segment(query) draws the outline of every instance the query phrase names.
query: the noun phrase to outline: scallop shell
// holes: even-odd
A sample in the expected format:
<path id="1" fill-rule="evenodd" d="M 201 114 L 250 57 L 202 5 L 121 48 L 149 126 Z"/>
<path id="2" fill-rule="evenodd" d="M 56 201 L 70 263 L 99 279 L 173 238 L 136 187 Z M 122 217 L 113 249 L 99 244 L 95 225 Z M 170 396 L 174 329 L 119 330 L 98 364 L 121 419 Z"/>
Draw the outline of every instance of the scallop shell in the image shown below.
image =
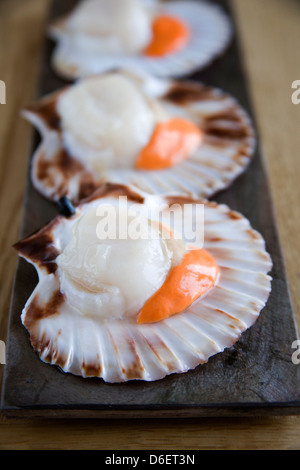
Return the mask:
<path id="1" fill-rule="evenodd" d="M 231 210 L 227 206 L 202 200 L 195 200 L 178 196 L 150 196 L 135 189 L 120 185 L 106 184 L 92 197 L 77 207 L 75 216 L 67 219 L 59 216 L 40 231 L 20 242 L 15 246 L 21 256 L 34 265 L 39 275 L 39 282 L 28 301 L 22 313 L 22 322 L 29 332 L 32 345 L 44 362 L 59 366 L 63 371 L 86 377 L 101 377 L 107 382 L 121 382 L 131 380 L 155 381 L 173 373 L 182 373 L 208 361 L 210 357 L 233 345 L 245 330 L 253 325 L 267 301 L 271 290 L 271 279 L 268 274 L 272 267 L 271 259 L 265 249 L 265 243 L 261 235 L 251 228 L 249 221 L 240 214 Z M 102 323 L 99 319 L 84 316 L 69 306 L 60 290 L 55 260 L 60 252 L 61 237 L 70 231 L 74 222 L 88 204 L 100 203 L 125 194 L 131 202 L 148 205 L 165 203 L 167 211 L 186 203 L 203 203 L 205 212 L 205 236 L 204 247 L 216 260 L 220 268 L 220 278 L 216 286 L 184 312 L 157 323 L 139 325 L 133 320 L 108 320 Z"/>
<path id="2" fill-rule="evenodd" d="M 85 42 L 75 41 L 68 28 L 67 22 L 72 12 L 66 16 L 57 20 L 50 25 L 48 31 L 51 38 L 57 42 L 52 61 L 53 67 L 59 74 L 68 79 L 74 79 L 85 76 L 102 73 L 115 68 L 139 68 L 151 74 L 162 77 L 180 77 L 201 69 L 206 66 L 225 51 L 232 37 L 232 27 L 231 22 L 221 7 L 203 0 L 197 1 L 183 0 L 185 1 L 172 1 L 168 2 L 152 1 L 150 5 L 152 9 L 157 10 L 157 14 L 165 14 L 179 18 L 188 24 L 191 32 L 191 38 L 188 45 L 182 50 L 176 53 L 170 54 L 162 58 L 150 58 L 141 54 L 133 55 L 118 55 L 93 53 Z M 143 0 L 146 6 L 149 1 Z"/>
<path id="3" fill-rule="evenodd" d="M 168 192 L 181 192 L 197 197 L 209 198 L 230 185 L 247 167 L 252 157 L 256 143 L 255 133 L 249 116 L 234 98 L 221 90 L 191 81 L 183 81 L 156 79 L 139 71 L 121 71 L 138 77 L 146 94 L 159 100 L 171 115 L 185 117 L 198 122 L 203 135 L 203 143 L 193 155 L 178 165 L 164 170 L 146 171 L 135 169 L 110 169 L 99 179 L 81 162 L 73 157 L 64 146 L 61 133 L 60 118 L 57 109 L 57 103 L 61 94 L 68 88 L 66 87 L 41 99 L 24 110 L 23 115 L 41 132 L 42 142 L 33 155 L 31 177 L 35 188 L 48 199 L 56 201 L 65 195 L 75 202 L 91 194 L 98 186 L 106 181 L 133 185 L 146 192 L 160 194 Z"/>

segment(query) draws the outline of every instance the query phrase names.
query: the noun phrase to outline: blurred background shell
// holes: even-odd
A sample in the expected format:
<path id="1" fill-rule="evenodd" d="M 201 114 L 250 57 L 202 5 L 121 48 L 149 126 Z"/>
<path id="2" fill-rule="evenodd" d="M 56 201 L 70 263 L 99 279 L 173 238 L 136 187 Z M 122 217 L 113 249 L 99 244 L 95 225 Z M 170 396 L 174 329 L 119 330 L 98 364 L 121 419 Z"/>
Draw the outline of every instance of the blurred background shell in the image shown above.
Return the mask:
<path id="1" fill-rule="evenodd" d="M 189 26 L 191 36 L 188 45 L 183 49 L 175 53 L 158 58 L 145 56 L 141 53 L 136 55 L 116 54 L 93 52 L 92 41 L 74 40 L 74 32 L 71 34 L 68 28 L 68 20 L 72 17 L 73 11 L 63 18 L 56 20 L 48 29 L 49 34 L 57 43 L 52 60 L 52 64 L 57 73 L 67 79 L 74 79 L 94 74 L 102 73 L 115 68 L 137 68 L 160 77 L 181 77 L 203 68 L 208 65 L 217 57 L 223 53 L 230 43 L 232 36 L 232 24 L 226 13 L 219 6 L 204 0 L 197 2 L 191 0 L 162 2 L 158 1 L 151 2 L 144 0 L 145 7 L 150 4 L 151 9 L 158 14 L 164 14 L 179 18 Z"/>

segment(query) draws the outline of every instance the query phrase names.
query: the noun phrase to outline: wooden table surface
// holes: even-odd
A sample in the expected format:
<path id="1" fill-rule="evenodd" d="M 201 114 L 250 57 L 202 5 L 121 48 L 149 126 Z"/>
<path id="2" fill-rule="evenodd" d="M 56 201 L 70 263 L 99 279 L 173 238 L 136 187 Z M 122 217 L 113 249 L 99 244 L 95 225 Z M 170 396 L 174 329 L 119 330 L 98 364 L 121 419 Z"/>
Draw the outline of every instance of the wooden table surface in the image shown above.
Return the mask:
<path id="1" fill-rule="evenodd" d="M 300 2 L 296 0 L 231 0 L 237 16 L 241 43 L 245 57 L 249 78 L 249 84 L 269 176 L 277 220 L 285 257 L 297 323 L 300 329 L 300 299 L 297 294 L 300 290 L 300 211 L 298 206 L 300 199 L 300 105 L 291 104 L 292 82 L 300 78 L 300 56 L 298 51 L 300 40 Z M 300 449 L 300 417 L 281 417 L 254 419 L 218 419 L 119 421 L 39 421 L 6 419 L 0 415 L 0 449 L 97 449 L 114 450 L 131 449 Z M 19 110 L 33 98 L 35 91 L 45 21 L 50 0 L 0 0 L 0 79 L 6 83 L 7 103 L 0 106 L 0 286 L 0 340 L 5 340 L 11 288 L 16 258 L 11 246 L 18 238 L 23 195 L 27 169 L 32 128 L 19 117 Z M 4 368 L 0 364 L 0 377 Z"/>

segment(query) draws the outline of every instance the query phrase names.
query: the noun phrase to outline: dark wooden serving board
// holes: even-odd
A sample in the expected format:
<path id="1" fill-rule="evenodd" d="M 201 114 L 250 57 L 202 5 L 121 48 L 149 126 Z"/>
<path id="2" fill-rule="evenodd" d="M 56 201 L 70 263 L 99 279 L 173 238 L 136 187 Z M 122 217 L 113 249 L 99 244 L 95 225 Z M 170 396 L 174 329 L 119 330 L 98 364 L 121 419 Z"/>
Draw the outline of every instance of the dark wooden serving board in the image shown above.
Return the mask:
<path id="1" fill-rule="evenodd" d="M 23 260 L 19 260 L 14 283 L 7 340 L 7 362 L 4 372 L 1 406 L 4 413 L 11 416 L 52 417 L 151 417 L 243 416 L 278 414 L 298 414 L 300 409 L 299 366 L 292 363 L 292 342 L 298 338 L 272 206 L 261 150 L 259 146 L 248 170 L 227 190 L 217 195 L 214 200 L 227 204 L 233 209 L 240 211 L 250 220 L 253 227 L 263 234 L 274 264 L 272 290 L 268 304 L 253 327 L 246 331 L 234 346 L 211 358 L 208 363 L 182 375 L 172 375 L 153 383 L 134 381 L 122 384 L 106 384 L 100 379 L 85 379 L 61 372 L 57 367 L 45 364 L 41 361 L 31 347 L 28 333 L 21 324 L 20 317 L 23 306 L 36 285 L 37 279 L 35 269 Z M 221 88 L 235 96 L 253 117 L 236 34 L 233 43 L 225 54 L 204 71 L 189 77 Z M 37 194 L 32 187 L 29 178 L 25 196 L 22 228 L 20 237 L 26 236 L 50 220 L 57 212 L 57 208 Z M 40 87 L 37 97 L 61 87 L 65 83 L 51 70 L 50 60 L 53 44 L 46 39 L 41 75 Z M 54 0 L 51 18 L 64 14 L 74 4 L 74 0 Z M 223 6 L 230 13 L 227 1 L 218 1 Z M 37 146 L 38 136 L 34 137 L 33 149 Z"/>

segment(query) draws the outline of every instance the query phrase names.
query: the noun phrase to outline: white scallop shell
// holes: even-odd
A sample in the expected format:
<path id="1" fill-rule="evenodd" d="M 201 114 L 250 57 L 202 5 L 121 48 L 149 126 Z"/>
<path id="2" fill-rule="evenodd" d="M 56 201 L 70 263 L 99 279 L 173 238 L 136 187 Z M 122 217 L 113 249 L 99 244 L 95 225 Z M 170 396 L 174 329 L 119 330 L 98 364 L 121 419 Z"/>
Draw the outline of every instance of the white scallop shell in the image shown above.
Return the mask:
<path id="1" fill-rule="evenodd" d="M 187 0 L 181 1 L 177 0 L 168 2 L 153 1 L 151 7 L 157 10 L 157 14 L 166 14 L 180 18 L 190 26 L 191 38 L 187 46 L 182 50 L 176 53 L 170 54 L 162 58 L 150 58 L 141 54 L 133 55 L 118 55 L 93 53 L 85 42 L 75 41 L 67 26 L 68 16 L 55 21 L 49 28 L 49 34 L 57 43 L 52 60 L 53 66 L 58 73 L 68 79 L 73 79 L 100 73 L 116 68 L 139 68 L 151 74 L 162 77 L 180 77 L 203 68 L 224 52 L 232 38 L 232 26 L 228 17 L 218 5 L 212 4 L 204 0 L 199 1 Z"/>
<path id="2" fill-rule="evenodd" d="M 67 87 L 40 100 L 25 110 L 22 114 L 41 132 L 42 140 L 33 157 L 31 176 L 35 188 L 47 198 L 55 201 L 65 195 L 75 202 L 87 196 L 101 184 L 107 181 L 132 185 L 151 194 L 160 194 L 168 192 L 180 192 L 198 197 L 209 198 L 219 191 L 229 186 L 247 167 L 252 157 L 256 143 L 255 133 L 249 116 L 234 98 L 220 90 L 195 82 L 157 79 L 137 71 L 122 71 L 139 79 L 146 94 L 159 100 L 171 116 L 181 116 L 198 123 L 203 135 L 203 143 L 196 152 L 183 162 L 168 169 L 153 171 L 144 171 L 136 169 L 110 169 L 99 179 L 95 179 L 95 174 L 73 157 L 63 143 L 60 125 L 60 117 L 57 110 L 57 100 Z"/>
<path id="3" fill-rule="evenodd" d="M 253 325 L 268 299 L 271 288 L 271 279 L 267 273 L 271 270 L 272 264 L 261 235 L 251 228 L 249 221 L 240 214 L 230 210 L 227 206 L 205 201 L 196 201 L 179 196 L 151 197 L 127 187 L 106 184 L 92 200 L 99 202 L 125 194 L 133 201 L 147 204 L 182 204 L 190 202 L 201 202 L 205 204 L 205 237 L 204 248 L 214 257 L 220 268 L 220 278 L 216 286 L 184 312 L 157 323 L 139 325 L 133 320 L 113 320 L 101 321 L 93 317 L 85 317 L 68 305 L 59 290 L 59 282 L 55 272 L 55 258 L 59 254 L 62 237 L 67 235 L 74 222 L 74 218 L 67 219 L 59 216 L 47 227 L 16 245 L 19 254 L 36 267 L 40 281 L 23 309 L 22 321 L 29 332 L 32 345 L 44 362 L 57 365 L 64 371 L 85 377 L 101 377 L 107 382 L 120 382 L 135 379 L 150 381 L 158 380 L 169 374 L 185 372 L 208 361 L 210 357 L 233 345 L 245 330 Z M 74 216 L 76 220 L 85 205 L 81 205 Z"/>

